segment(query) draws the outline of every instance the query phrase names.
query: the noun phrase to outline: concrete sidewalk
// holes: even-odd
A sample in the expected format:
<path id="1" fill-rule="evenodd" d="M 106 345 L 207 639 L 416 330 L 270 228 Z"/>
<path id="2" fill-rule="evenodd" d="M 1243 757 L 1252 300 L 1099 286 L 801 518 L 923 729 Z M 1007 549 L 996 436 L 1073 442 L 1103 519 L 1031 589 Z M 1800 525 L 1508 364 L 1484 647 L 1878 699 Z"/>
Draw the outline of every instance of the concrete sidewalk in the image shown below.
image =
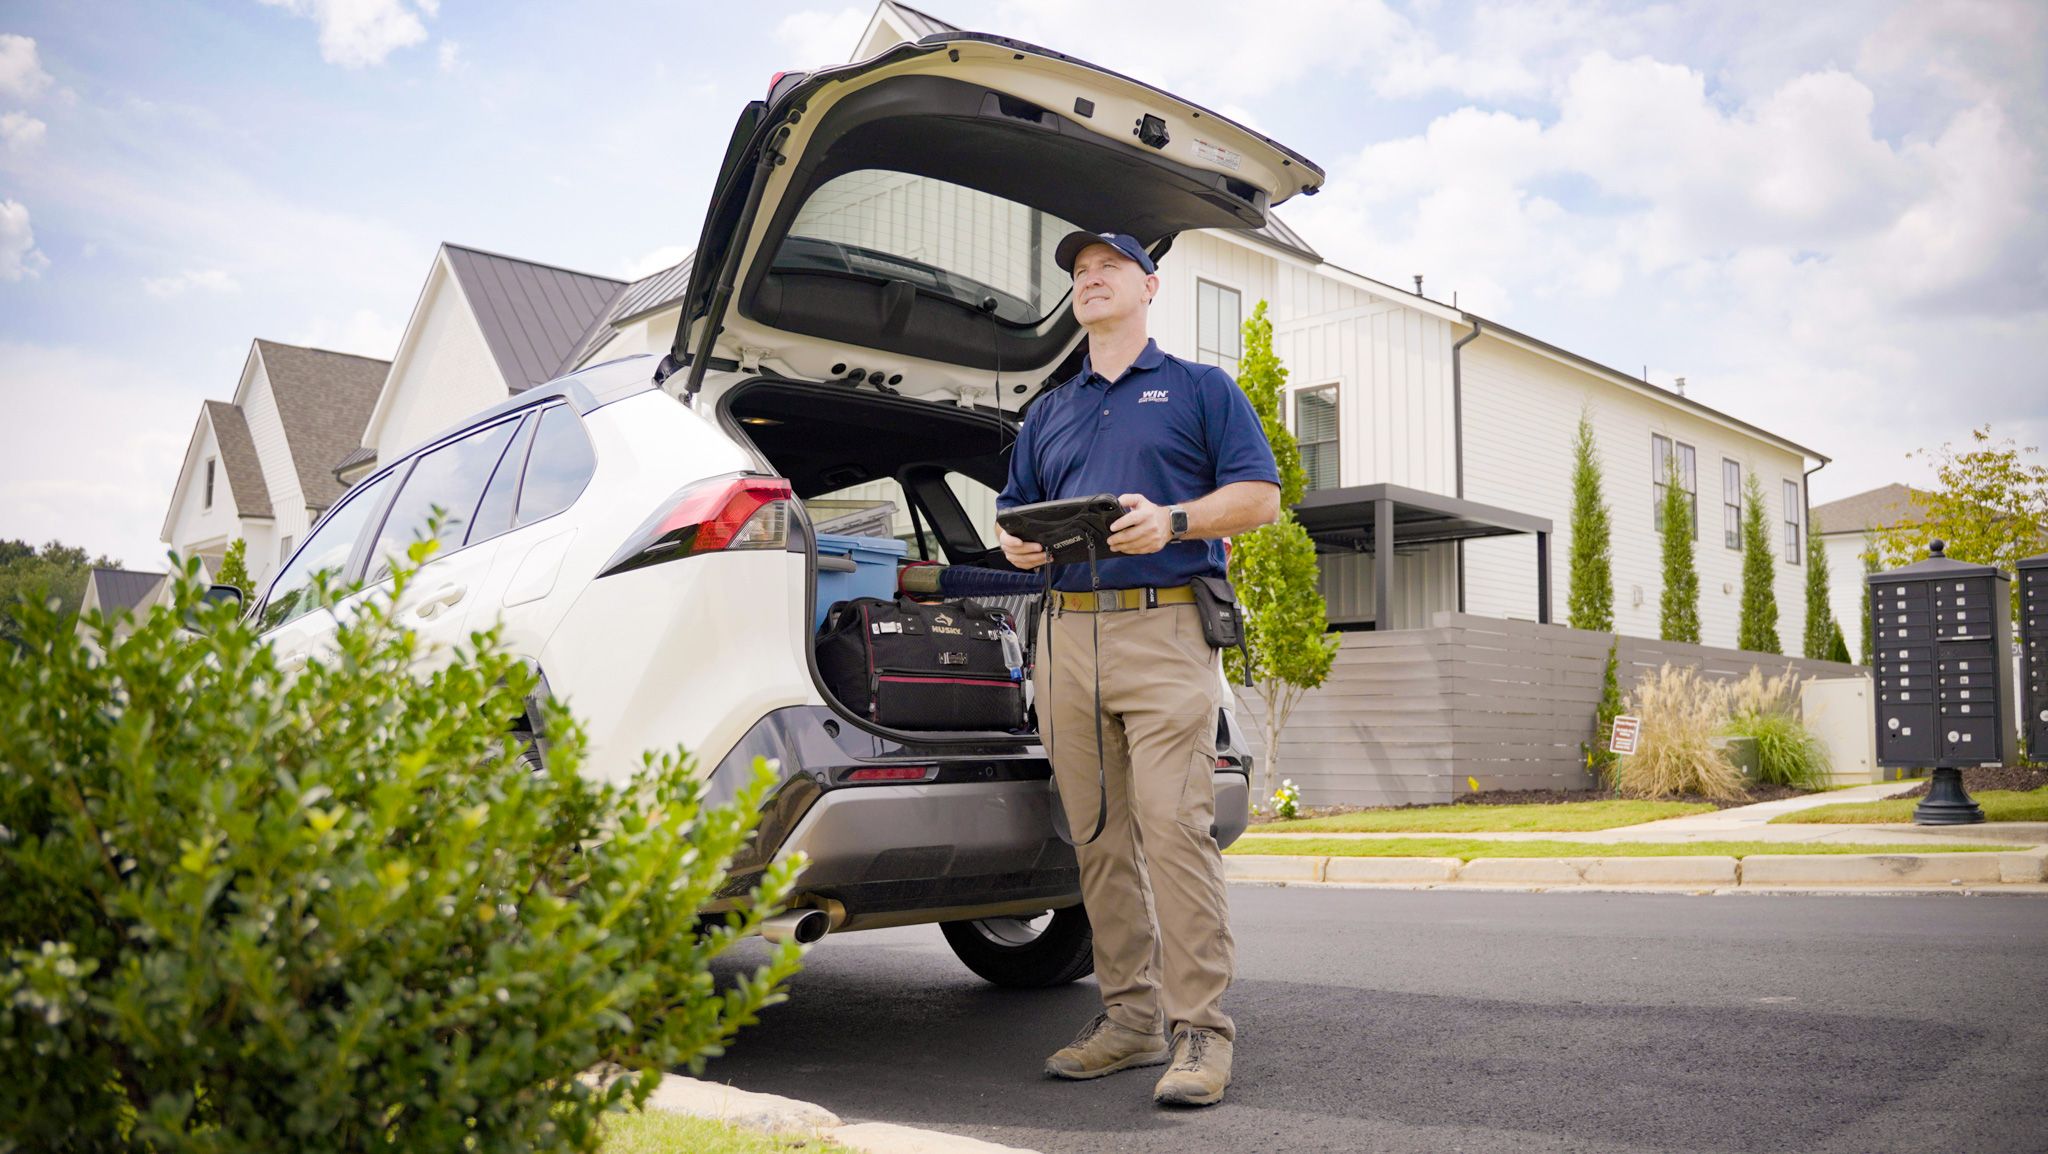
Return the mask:
<path id="1" fill-rule="evenodd" d="M 1363 884 L 1431 887 L 1481 885 L 1544 889 L 1557 887 L 1678 888 L 1701 892 L 1740 888 L 1850 889 L 1973 886 L 1999 886 L 2033 893 L 2048 879 L 2048 823 L 1985 823 L 1973 826 L 1921 827 L 1910 824 L 1770 824 L 1772 818 L 1824 805 L 1879 800 L 1911 791 L 1918 783 L 1895 781 L 1597 831 L 1565 832 L 1317 833 L 1260 833 L 1255 826 L 1244 836 L 1289 840 L 1451 839 L 1510 842 L 1537 841 L 1583 843 L 1589 852 L 1569 858 L 1483 858 L 1367 857 L 1292 855 L 1225 855 L 1226 875 L 1234 881 L 1280 884 Z M 1951 846 L 1990 843 L 2021 848 L 2007 852 L 1760 854 L 1741 859 L 1713 856 L 1601 857 L 1596 847 L 1625 843 L 1688 843 L 1725 841 L 1843 845 L 1851 844 Z"/>

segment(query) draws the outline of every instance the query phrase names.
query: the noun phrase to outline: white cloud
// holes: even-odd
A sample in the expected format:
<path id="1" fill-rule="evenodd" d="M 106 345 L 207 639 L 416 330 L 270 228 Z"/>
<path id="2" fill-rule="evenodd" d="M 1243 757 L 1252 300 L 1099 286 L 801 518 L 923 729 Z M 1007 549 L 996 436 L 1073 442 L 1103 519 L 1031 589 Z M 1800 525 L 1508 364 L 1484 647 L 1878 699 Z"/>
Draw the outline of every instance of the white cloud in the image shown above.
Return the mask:
<path id="1" fill-rule="evenodd" d="M 320 30 L 319 41 L 323 60 L 349 68 L 360 68 L 382 64 L 393 51 L 423 43 L 428 35 L 421 17 L 432 17 L 438 14 L 438 0 L 312 0 L 259 0 L 265 5 L 283 8 L 296 15 L 316 21 Z"/>
<path id="2" fill-rule="evenodd" d="M 625 261 L 625 275 L 628 280 L 638 280 L 676 265 L 692 252 L 692 246 L 670 245 L 656 248 L 638 257 Z"/>
<path id="3" fill-rule="evenodd" d="M 872 8 L 851 6 L 832 11 L 809 9 L 787 15 L 775 26 L 774 37 L 789 53 L 788 65 L 794 69 L 814 69 L 848 62 L 869 22 Z"/>
<path id="4" fill-rule="evenodd" d="M 110 555 L 133 568 L 162 569 L 164 547 L 157 541 L 169 497 L 197 412 L 199 394 L 171 379 L 147 359 L 134 361 L 74 348 L 0 340 L 0 380 L 6 380 L 13 419 L 0 424 L 0 512 L 0 535 L 38 542 L 54 539 Z"/>
<path id="5" fill-rule="evenodd" d="M 443 40 L 439 45 L 437 51 L 437 66 L 442 73 L 452 73 L 460 67 L 460 44 L 451 40 Z"/>
<path id="6" fill-rule="evenodd" d="M 38 276 L 48 265 L 48 260 L 36 247 L 28 209 L 11 198 L 0 202 L 0 281 L 16 282 Z"/>
<path id="7" fill-rule="evenodd" d="M 34 99 L 52 84 L 52 78 L 40 65 L 36 41 L 30 37 L 9 33 L 0 33 L 0 93 L 23 99 Z"/>
<path id="8" fill-rule="evenodd" d="M 0 114 L 0 138 L 10 150 L 23 151 L 41 144 L 45 137 L 46 127 L 44 122 L 24 112 L 17 111 Z"/>
<path id="9" fill-rule="evenodd" d="M 179 296 L 192 291 L 223 293 L 239 292 L 241 285 L 223 269 L 209 268 L 205 269 L 189 269 L 172 276 L 144 279 L 143 284 L 145 292 L 154 297 L 166 298 Z"/>

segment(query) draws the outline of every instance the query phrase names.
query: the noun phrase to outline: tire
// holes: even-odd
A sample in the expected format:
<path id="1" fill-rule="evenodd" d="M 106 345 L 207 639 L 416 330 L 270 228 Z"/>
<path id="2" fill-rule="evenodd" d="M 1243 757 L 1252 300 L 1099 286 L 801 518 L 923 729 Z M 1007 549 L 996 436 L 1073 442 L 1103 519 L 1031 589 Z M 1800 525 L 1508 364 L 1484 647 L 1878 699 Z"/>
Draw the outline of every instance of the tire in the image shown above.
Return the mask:
<path id="1" fill-rule="evenodd" d="M 941 923 L 941 931 L 958 958 L 975 974 L 994 984 L 1009 988 L 1046 988 L 1070 983 L 1093 972 L 1092 931 L 1083 907 L 1078 904 L 1031 918 L 999 918 Z"/>

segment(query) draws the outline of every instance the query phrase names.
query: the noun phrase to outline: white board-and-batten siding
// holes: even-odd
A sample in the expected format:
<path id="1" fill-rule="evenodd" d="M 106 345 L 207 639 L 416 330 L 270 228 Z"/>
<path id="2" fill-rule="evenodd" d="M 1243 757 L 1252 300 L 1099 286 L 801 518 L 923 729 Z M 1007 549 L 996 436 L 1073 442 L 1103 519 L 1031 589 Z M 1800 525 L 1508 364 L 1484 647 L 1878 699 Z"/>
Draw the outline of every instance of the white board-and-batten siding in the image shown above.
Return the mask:
<path id="1" fill-rule="evenodd" d="M 444 253 L 431 273 L 406 342 L 400 348 L 364 441 L 376 449 L 379 462 L 390 462 L 411 447 L 483 409 L 506 400 L 508 388 L 471 309 L 461 299 L 461 289 L 449 271 Z"/>
<path id="2" fill-rule="evenodd" d="M 1803 493 L 1805 458 L 1764 439 L 1498 337 L 1484 336 L 1463 349 L 1462 367 L 1466 493 L 1469 499 L 1551 519 L 1554 529 L 1551 563 L 1553 621 L 1566 622 L 1569 590 L 1572 446 L 1581 409 L 1591 416 L 1610 521 L 1616 631 L 1638 637 L 1657 637 L 1662 583 L 1661 546 L 1654 519 L 1652 437 L 1659 434 L 1695 448 L 1699 528 L 1695 551 L 1703 644 L 1728 647 L 1736 642 L 1740 611 L 1741 554 L 1724 546 L 1722 461 L 1734 460 L 1760 481 L 1772 554 L 1780 647 L 1798 653 L 1803 635 L 1805 566 L 1783 561 L 1784 482 L 1793 482 Z M 1533 540 L 1520 536 L 1467 544 L 1466 611 L 1477 615 L 1535 620 L 1537 590 Z M 1804 532 L 1803 499 L 1797 511 Z"/>

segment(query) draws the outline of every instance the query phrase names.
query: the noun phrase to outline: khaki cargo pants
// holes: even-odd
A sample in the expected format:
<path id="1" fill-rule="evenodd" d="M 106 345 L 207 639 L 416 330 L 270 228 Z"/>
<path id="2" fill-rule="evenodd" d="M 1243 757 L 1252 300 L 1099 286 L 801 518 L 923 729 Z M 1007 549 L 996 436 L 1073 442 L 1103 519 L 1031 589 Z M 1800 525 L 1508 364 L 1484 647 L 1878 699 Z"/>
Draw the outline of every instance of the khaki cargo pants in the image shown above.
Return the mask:
<path id="1" fill-rule="evenodd" d="M 1234 954 L 1220 853 L 1213 837 L 1216 735 L 1222 687 L 1217 653 L 1207 645 L 1193 604 L 1092 613 L 1053 608 L 1039 635 L 1033 686 L 1042 740 L 1048 751 L 1073 838 L 1085 839 L 1096 830 L 1098 804 L 1093 625 L 1099 624 L 1103 755 L 1108 813 L 1101 837 L 1077 849 L 1084 904 L 1093 928 L 1093 951 L 1102 1000 L 1109 1018 L 1138 1031 L 1206 1027 L 1234 1040 L 1234 1025 L 1219 1003 L 1233 976 Z"/>

